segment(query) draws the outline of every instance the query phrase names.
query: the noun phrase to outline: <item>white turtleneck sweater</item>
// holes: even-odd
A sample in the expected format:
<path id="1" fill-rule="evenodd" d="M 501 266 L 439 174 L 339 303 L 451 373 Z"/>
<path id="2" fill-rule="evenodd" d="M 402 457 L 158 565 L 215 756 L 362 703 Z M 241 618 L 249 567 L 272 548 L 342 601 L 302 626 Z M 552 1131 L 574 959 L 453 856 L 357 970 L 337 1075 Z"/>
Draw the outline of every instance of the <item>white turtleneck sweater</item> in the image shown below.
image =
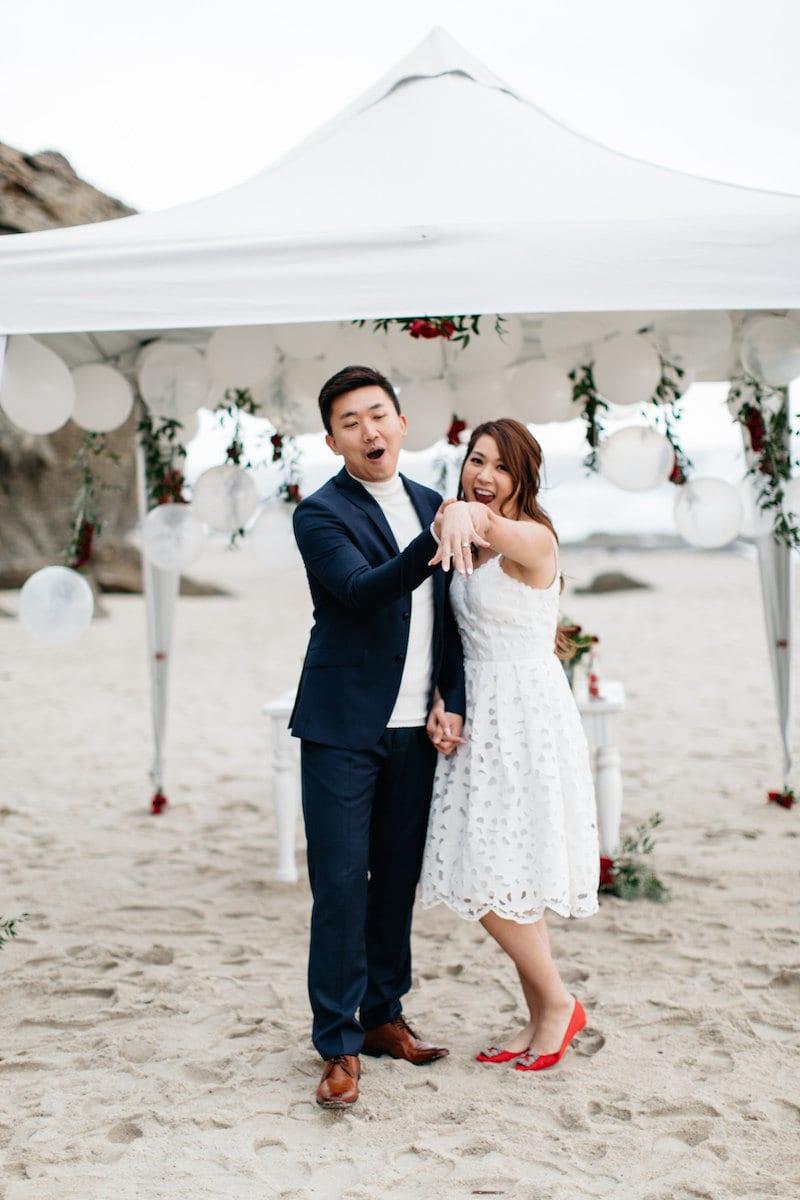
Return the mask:
<path id="1" fill-rule="evenodd" d="M 433 580 L 429 578 L 413 591 L 411 602 L 411 612 L 408 644 L 399 693 L 387 727 L 392 728 L 424 725 L 427 719 L 432 669 L 432 647 L 434 624 Z M 400 477 L 397 473 L 392 479 L 378 482 L 358 480 L 380 506 L 401 551 L 421 532 L 423 527 Z"/>

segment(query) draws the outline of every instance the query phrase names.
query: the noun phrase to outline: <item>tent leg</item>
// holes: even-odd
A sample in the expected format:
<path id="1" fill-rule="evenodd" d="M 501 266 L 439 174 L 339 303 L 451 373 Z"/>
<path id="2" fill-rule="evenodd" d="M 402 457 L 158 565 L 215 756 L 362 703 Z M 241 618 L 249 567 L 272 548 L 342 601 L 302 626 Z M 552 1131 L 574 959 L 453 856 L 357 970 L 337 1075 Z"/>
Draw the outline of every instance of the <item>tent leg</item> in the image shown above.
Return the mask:
<path id="1" fill-rule="evenodd" d="M 164 755 L 168 701 L 168 683 L 174 624 L 174 617 L 180 577 L 179 572 L 162 570 L 152 565 L 142 553 L 142 574 L 145 605 L 148 661 L 151 695 L 151 706 L 153 737 L 153 755 L 150 777 L 154 790 L 151 806 L 153 813 L 159 813 L 166 802 L 164 794 Z M 137 439 L 137 483 L 140 523 L 144 522 L 149 507 L 144 457 L 141 441 Z"/>

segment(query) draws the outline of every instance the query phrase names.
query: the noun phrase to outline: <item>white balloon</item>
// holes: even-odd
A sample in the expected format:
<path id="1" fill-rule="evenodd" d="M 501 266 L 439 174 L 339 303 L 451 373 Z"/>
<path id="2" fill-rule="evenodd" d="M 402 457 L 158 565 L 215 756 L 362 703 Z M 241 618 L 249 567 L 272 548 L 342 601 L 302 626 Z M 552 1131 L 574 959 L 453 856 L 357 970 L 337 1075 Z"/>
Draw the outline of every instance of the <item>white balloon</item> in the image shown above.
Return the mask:
<path id="1" fill-rule="evenodd" d="M 72 414 L 75 401 L 75 386 L 72 374 L 59 356 L 32 337 L 22 335 L 9 338 L 0 379 L 0 405 L 8 417 L 18 428 L 33 434 L 48 434 L 63 426 Z"/>
<path id="2" fill-rule="evenodd" d="M 645 403 L 651 399 L 661 378 L 661 366 L 658 354 L 646 337 L 634 334 L 623 334 L 598 346 L 594 362 L 593 379 L 598 392 L 609 402 L 625 406 Z"/>
<path id="3" fill-rule="evenodd" d="M 479 335 L 471 334 L 467 345 L 445 342 L 445 357 L 454 376 L 461 377 L 503 370 L 519 357 L 523 345 L 524 329 L 520 317 L 513 314 L 503 317 L 498 332 L 495 327 L 495 316 L 483 315 L 479 322 Z"/>
<path id="4" fill-rule="evenodd" d="M 210 385 L 210 378 L 207 364 L 201 353 L 189 346 L 164 341 L 149 347 L 138 368 L 138 382 L 143 399 L 153 414 L 161 418 L 180 421 L 205 403 Z"/>
<path id="5" fill-rule="evenodd" d="M 71 419 L 83 429 L 95 432 L 106 432 L 119 428 L 127 419 L 133 407 L 133 391 L 127 379 L 117 370 L 105 364 L 94 363 L 76 367 L 72 372 L 75 389 L 75 403 Z"/>
<path id="6" fill-rule="evenodd" d="M 446 339 L 438 338 L 429 339 L 415 338 L 408 332 L 397 326 L 391 325 L 386 336 L 386 343 L 389 359 L 394 371 L 410 379 L 429 380 L 441 377 L 446 367 L 445 348 Z"/>
<path id="7" fill-rule="evenodd" d="M 510 380 L 510 396 L 514 410 L 522 421 L 534 423 L 559 422 L 574 418 L 578 413 L 573 403 L 573 386 L 564 369 L 546 360 L 534 360 L 515 367 Z"/>
<path id="8" fill-rule="evenodd" d="M 744 514 L 742 499 L 734 486 L 721 479 L 706 477 L 692 480 L 679 487 L 674 506 L 674 515 L 677 528 L 682 537 L 692 545 L 707 549 L 717 548 L 727 544 L 737 537 L 742 527 Z"/>
<path id="9" fill-rule="evenodd" d="M 595 345 L 605 337 L 607 330 L 602 320 L 597 317 L 574 314 L 555 314 L 545 318 L 540 327 L 539 333 L 542 351 L 547 359 L 562 366 L 568 371 L 591 364 L 595 356 Z"/>
<path id="10" fill-rule="evenodd" d="M 393 378 L 395 374 L 393 370 L 388 350 L 388 343 L 386 335 L 380 331 L 374 333 L 372 322 L 366 322 L 363 328 L 349 321 L 336 326 L 334 341 L 322 360 L 323 365 L 320 370 L 320 387 L 326 379 L 345 367 L 352 365 L 370 366 L 388 378 Z"/>
<path id="11" fill-rule="evenodd" d="M 195 482 L 192 494 L 192 507 L 196 517 L 218 531 L 233 532 L 243 528 L 257 507 L 259 500 L 257 489 L 250 475 L 242 468 L 232 464 L 224 464 L 205 471 Z"/>
<path id="12" fill-rule="evenodd" d="M 253 551 L 257 559 L 273 573 L 282 573 L 301 566 L 302 562 L 293 534 L 292 521 L 292 505 L 282 501 L 273 501 L 268 504 L 257 518 L 247 535 L 247 543 Z"/>
<path id="13" fill-rule="evenodd" d="M 206 531 L 202 523 L 194 516 L 191 505 L 174 503 L 158 505 L 147 514 L 142 527 L 142 550 L 147 560 L 160 569 L 180 572 L 197 559 L 206 540 Z"/>
<path id="14" fill-rule="evenodd" d="M 200 425 L 199 413 L 195 412 L 188 415 L 181 420 L 177 432 L 177 440 L 179 444 L 185 448 L 199 433 Z"/>
<path id="15" fill-rule="evenodd" d="M 773 524 L 773 517 L 771 511 L 760 508 L 752 479 L 748 476 L 739 481 L 735 486 L 737 492 L 742 502 L 742 522 L 739 536 L 752 539 L 767 535 L 771 532 Z"/>
<path id="16" fill-rule="evenodd" d="M 511 399 L 511 385 L 510 370 L 479 374 L 448 379 L 452 386 L 453 394 L 453 413 L 459 419 L 465 421 L 471 429 L 484 422 L 504 416 L 518 417 Z"/>
<path id="17" fill-rule="evenodd" d="M 665 314 L 656 319 L 654 330 L 655 341 L 666 360 L 698 370 L 718 360 L 730 350 L 733 342 L 733 324 L 728 313 L 720 311 L 696 311 Z"/>
<path id="18" fill-rule="evenodd" d="M 408 432 L 403 444 L 404 449 L 414 451 L 425 449 L 447 436 L 455 409 L 453 392 L 444 380 L 413 382 L 403 385 L 399 397 L 401 407 L 408 420 Z"/>
<path id="19" fill-rule="evenodd" d="M 228 389 L 253 389 L 270 377 L 277 362 L 276 348 L 271 330 L 264 326 L 223 327 L 214 331 L 209 339 L 206 349 L 206 359 L 213 382 L 220 387 L 223 393 Z"/>
<path id="20" fill-rule="evenodd" d="M 295 359 L 306 360 L 319 358 L 328 352 L 335 343 L 338 327 L 337 322 L 316 322 L 318 323 L 290 324 L 272 327 L 272 336 L 279 350 L 285 355 Z"/>
<path id="21" fill-rule="evenodd" d="M 91 622 L 94 604 L 92 591 L 86 579 L 76 571 L 62 566 L 49 566 L 38 571 L 27 579 L 20 592 L 19 615 L 22 624 L 33 637 L 52 643 L 59 643 L 75 637 L 84 631 Z"/>
<path id="22" fill-rule="evenodd" d="M 632 426 L 613 433 L 600 445 L 597 456 L 599 471 L 604 478 L 622 489 L 635 492 L 651 490 L 669 478 L 674 464 L 674 450 L 665 436 L 646 426 Z"/>
<path id="23" fill-rule="evenodd" d="M 800 476 L 795 476 L 784 485 L 783 490 L 783 498 L 782 507 L 783 513 L 787 520 L 795 526 L 800 527 Z"/>
<path id="24" fill-rule="evenodd" d="M 323 425 L 318 403 L 318 395 L 326 376 L 320 371 L 320 362 L 304 362 L 295 359 L 285 358 L 281 376 L 265 399 L 264 408 L 267 417 L 281 434 L 292 436 L 320 430 Z"/>
<path id="25" fill-rule="evenodd" d="M 800 327 L 794 319 L 781 317 L 766 317 L 751 324 L 743 333 L 740 349 L 740 357 L 746 372 L 762 382 L 774 387 L 786 386 L 800 375 Z"/>

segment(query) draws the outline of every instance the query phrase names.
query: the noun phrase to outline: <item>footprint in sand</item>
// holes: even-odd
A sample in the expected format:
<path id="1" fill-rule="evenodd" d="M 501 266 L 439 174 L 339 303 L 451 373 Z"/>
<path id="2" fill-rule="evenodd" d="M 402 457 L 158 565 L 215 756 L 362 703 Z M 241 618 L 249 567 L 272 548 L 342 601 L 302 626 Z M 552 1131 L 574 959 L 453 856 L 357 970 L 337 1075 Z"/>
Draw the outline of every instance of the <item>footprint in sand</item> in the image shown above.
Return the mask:
<path id="1" fill-rule="evenodd" d="M 106 1136 L 110 1142 L 120 1144 L 128 1144 L 144 1136 L 143 1130 L 132 1120 L 124 1120 L 117 1123 L 110 1128 Z"/>
<path id="2" fill-rule="evenodd" d="M 575 1052 L 580 1056 L 592 1057 L 600 1051 L 604 1046 L 606 1042 L 605 1036 L 598 1030 L 591 1026 L 586 1026 L 582 1032 L 575 1038 L 573 1045 Z"/>

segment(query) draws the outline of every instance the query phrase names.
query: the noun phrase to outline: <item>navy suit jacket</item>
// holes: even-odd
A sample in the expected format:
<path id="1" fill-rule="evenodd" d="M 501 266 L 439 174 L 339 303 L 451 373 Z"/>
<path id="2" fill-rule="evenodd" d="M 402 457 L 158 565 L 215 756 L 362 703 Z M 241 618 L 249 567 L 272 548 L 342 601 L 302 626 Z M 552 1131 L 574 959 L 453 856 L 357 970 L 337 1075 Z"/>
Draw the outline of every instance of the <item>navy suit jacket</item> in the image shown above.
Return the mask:
<path id="1" fill-rule="evenodd" d="M 460 641 L 447 598 L 450 575 L 427 565 L 437 548 L 429 527 L 441 501 L 437 492 L 400 476 L 421 522 L 423 531 L 401 552 L 378 502 L 344 469 L 296 507 L 294 515 L 295 537 L 306 567 L 314 608 L 314 620 L 290 725 L 295 737 L 354 750 L 374 746 L 384 732 L 398 694 L 407 650 L 413 589 L 433 575 L 435 613 L 431 691 L 438 685 L 448 711 L 465 714 L 463 663 Z"/>

